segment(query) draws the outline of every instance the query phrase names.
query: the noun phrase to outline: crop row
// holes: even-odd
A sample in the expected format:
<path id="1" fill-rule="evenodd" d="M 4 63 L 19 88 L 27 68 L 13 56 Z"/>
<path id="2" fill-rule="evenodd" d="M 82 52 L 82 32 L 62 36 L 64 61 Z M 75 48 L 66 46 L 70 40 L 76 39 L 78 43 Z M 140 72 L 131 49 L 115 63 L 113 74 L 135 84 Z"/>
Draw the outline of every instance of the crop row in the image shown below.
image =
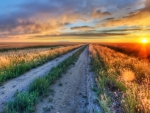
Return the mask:
<path id="1" fill-rule="evenodd" d="M 48 49 L 44 51 L 42 51 L 43 49 L 38 50 L 35 49 L 34 51 L 26 50 L 19 51 L 19 52 L 17 55 L 16 52 L 13 54 L 9 54 L 0 56 L 0 83 L 2 83 L 9 79 L 14 78 L 22 74 L 31 69 L 41 65 L 48 61 L 49 61 L 55 58 L 67 53 L 68 52 L 73 50 L 81 46 L 82 45 L 75 45 L 73 46 L 61 47 L 53 49 Z"/>
<path id="2" fill-rule="evenodd" d="M 29 89 L 27 92 L 23 93 L 18 92 L 15 97 L 14 101 L 12 101 L 8 102 L 7 107 L 5 111 L 7 113 L 20 113 L 20 112 L 24 113 L 28 113 L 34 111 L 35 108 L 34 107 L 37 102 L 39 96 L 42 96 L 48 93 L 50 85 L 54 83 L 55 83 L 56 80 L 61 77 L 62 73 L 66 72 L 66 71 L 70 65 L 74 64 L 75 62 L 78 58 L 81 53 L 84 49 L 86 47 L 83 47 L 71 56 L 62 62 L 57 66 L 51 69 L 51 71 L 46 75 L 42 78 L 38 78 L 33 81 L 34 82 L 30 84 Z"/>
<path id="3" fill-rule="evenodd" d="M 106 47 L 101 46 L 94 44 L 96 45 L 90 45 L 90 49 L 92 58 L 92 66 L 98 76 L 97 77 L 97 82 L 98 86 L 97 93 L 99 96 L 99 103 L 105 112 L 110 112 L 114 110 L 117 112 L 134 113 L 148 113 L 150 110 L 150 80 L 150 67 L 149 69 L 150 64 L 149 63 L 144 61 L 145 60 L 139 60 L 136 58 L 130 57 L 124 54 L 117 52 Z"/>

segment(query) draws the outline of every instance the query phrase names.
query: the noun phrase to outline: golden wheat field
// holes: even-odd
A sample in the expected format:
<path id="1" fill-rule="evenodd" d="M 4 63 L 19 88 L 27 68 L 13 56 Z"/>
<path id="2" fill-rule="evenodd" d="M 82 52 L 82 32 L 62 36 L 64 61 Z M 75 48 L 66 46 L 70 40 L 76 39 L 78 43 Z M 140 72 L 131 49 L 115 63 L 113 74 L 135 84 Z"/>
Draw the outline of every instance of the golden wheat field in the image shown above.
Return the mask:
<path id="1" fill-rule="evenodd" d="M 102 92 L 100 92 L 99 96 L 101 106 L 105 106 L 104 109 L 107 108 L 106 111 L 111 111 L 114 107 L 114 109 L 118 108 L 119 112 L 131 113 L 148 113 L 150 110 L 150 66 L 149 62 L 148 62 L 144 60 L 140 60 L 137 58 L 129 56 L 119 52 L 117 52 L 113 50 L 103 46 L 101 46 L 97 44 L 91 44 L 90 47 L 90 52 L 94 61 L 93 60 L 95 66 L 97 75 L 97 80 L 96 80 L 99 87 Z"/>
<path id="2" fill-rule="evenodd" d="M 8 79 L 18 76 L 23 73 L 27 71 L 32 68 L 34 68 L 46 62 L 64 54 L 72 50 L 81 46 L 82 45 L 67 45 L 69 46 L 64 46 L 52 48 L 51 47 L 45 48 L 29 49 L 17 50 L 11 51 L 13 50 L 6 52 L 1 52 L 0 57 L 0 81 L 3 82 L 7 80 Z"/>

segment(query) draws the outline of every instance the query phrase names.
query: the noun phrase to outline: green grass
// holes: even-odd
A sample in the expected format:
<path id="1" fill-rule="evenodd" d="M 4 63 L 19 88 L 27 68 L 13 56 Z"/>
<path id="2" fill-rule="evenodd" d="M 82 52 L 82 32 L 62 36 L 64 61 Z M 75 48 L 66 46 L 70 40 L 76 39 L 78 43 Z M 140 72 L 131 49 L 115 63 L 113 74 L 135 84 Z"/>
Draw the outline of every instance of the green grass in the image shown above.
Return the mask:
<path id="1" fill-rule="evenodd" d="M 61 77 L 62 73 L 66 72 L 66 71 L 70 65 L 74 64 L 75 62 L 78 58 L 81 53 L 85 48 L 85 47 L 76 52 L 71 56 L 62 62 L 57 66 L 51 69 L 51 71 L 46 75 L 42 78 L 38 78 L 31 83 L 27 92 L 23 93 L 18 93 L 13 101 L 8 102 L 5 112 L 8 113 L 20 113 L 20 112 L 24 113 L 28 113 L 32 112 L 37 101 L 36 101 L 38 97 L 42 96 L 47 93 L 51 84 L 55 83 L 56 80 Z"/>
<path id="2" fill-rule="evenodd" d="M 93 88 L 93 89 L 96 93 L 98 98 L 97 97 L 98 102 L 101 107 L 103 112 L 106 113 L 111 113 L 111 109 L 110 111 L 109 107 L 111 103 L 110 99 L 107 94 L 106 89 L 106 83 L 107 79 L 106 74 L 107 73 L 103 67 L 102 66 L 99 60 L 97 59 L 99 58 L 92 58 L 92 63 L 91 65 L 93 69 L 96 73 L 98 81 L 97 82 L 97 86 L 98 86 L 97 88 Z"/>
<path id="3" fill-rule="evenodd" d="M 33 92 L 29 93 L 30 92 L 21 93 L 19 92 L 16 96 L 14 100 L 15 101 L 11 101 L 7 103 L 7 107 L 5 111 L 5 113 L 21 113 L 19 112 L 28 113 L 30 110 L 30 112 L 34 111 L 34 107 L 33 107 L 37 101 L 38 97 L 39 94 L 37 92 Z"/>

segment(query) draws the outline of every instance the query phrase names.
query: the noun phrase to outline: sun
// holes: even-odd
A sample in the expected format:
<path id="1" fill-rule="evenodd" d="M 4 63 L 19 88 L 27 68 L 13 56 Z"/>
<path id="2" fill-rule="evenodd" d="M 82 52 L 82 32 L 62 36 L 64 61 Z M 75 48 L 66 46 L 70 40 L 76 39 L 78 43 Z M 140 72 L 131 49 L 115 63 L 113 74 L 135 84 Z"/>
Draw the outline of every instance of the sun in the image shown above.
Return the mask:
<path id="1" fill-rule="evenodd" d="M 148 40 L 145 38 L 143 38 L 142 41 L 142 43 L 148 43 Z"/>

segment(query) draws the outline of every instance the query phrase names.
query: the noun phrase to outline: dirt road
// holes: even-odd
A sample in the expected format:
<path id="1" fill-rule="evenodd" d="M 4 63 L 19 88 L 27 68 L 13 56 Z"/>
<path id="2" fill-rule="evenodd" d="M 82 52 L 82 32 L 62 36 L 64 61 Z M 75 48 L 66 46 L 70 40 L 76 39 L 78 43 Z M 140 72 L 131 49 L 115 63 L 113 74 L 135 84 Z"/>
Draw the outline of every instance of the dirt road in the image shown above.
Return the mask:
<path id="1" fill-rule="evenodd" d="M 50 87 L 50 89 L 54 92 L 51 92 L 49 96 L 39 101 L 38 106 L 37 104 L 36 109 L 35 113 L 78 113 L 101 113 L 101 110 L 95 102 L 94 102 L 96 97 L 94 92 L 90 89 L 93 87 L 94 87 L 94 76 L 92 72 L 90 72 L 90 60 L 88 52 L 88 47 L 87 47 L 80 56 L 78 60 L 75 64 L 75 65 L 70 67 L 66 74 L 63 74 L 62 78 L 58 80 L 55 84 Z"/>
<path id="2" fill-rule="evenodd" d="M 34 69 L 33 69 L 26 73 L 18 77 L 8 81 L 1 86 L 0 87 L 0 112 L 2 111 L 5 105 L 5 103 L 11 99 L 13 99 L 13 97 L 16 91 L 26 91 L 29 85 L 35 78 L 43 76 L 49 72 L 52 68 L 52 67 L 56 66 L 61 62 L 66 59 L 78 50 L 78 49 L 75 50 L 66 54 L 51 61 L 50 61 L 43 65 Z"/>

